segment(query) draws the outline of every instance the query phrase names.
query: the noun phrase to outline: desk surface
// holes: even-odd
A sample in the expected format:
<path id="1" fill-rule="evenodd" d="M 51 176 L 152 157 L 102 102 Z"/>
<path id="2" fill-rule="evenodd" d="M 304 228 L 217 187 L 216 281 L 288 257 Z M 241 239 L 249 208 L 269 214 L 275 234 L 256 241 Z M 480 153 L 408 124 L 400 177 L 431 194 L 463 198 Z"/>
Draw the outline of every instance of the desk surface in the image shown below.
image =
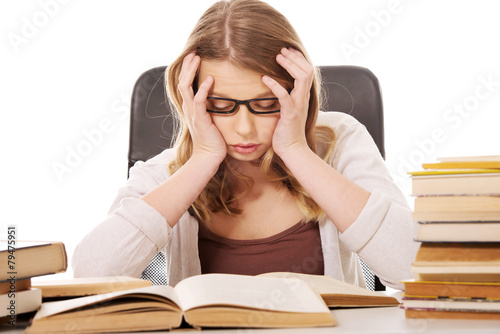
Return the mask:
<path id="1" fill-rule="evenodd" d="M 456 320 L 434 319 L 405 319 L 404 310 L 397 307 L 388 307 L 384 308 L 348 309 L 331 310 L 338 323 L 335 327 L 318 328 L 270 329 L 242 329 L 224 330 L 182 331 L 182 333 L 188 333 L 233 334 L 298 334 L 355 333 L 385 334 L 396 333 L 463 333 L 471 334 L 500 333 L 500 320 Z M 2 333 L 22 333 L 24 329 L 6 330 L 6 327 L 1 327 Z M 166 331 L 154 333 L 173 333 Z"/>

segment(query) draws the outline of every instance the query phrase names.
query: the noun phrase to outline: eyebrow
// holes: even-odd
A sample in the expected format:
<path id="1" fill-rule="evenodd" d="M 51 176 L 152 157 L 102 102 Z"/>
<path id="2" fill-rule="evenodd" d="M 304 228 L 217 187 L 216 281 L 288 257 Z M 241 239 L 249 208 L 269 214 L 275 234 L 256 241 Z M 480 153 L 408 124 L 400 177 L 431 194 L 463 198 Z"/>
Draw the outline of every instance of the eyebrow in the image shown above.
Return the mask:
<path id="1" fill-rule="evenodd" d="M 271 91 L 267 91 L 269 92 L 265 92 L 260 94 L 250 99 L 270 98 L 275 98 L 275 97 Z M 218 92 L 214 92 L 208 96 L 214 97 L 225 98 L 232 99 L 232 98 L 224 94 L 216 93 Z"/>

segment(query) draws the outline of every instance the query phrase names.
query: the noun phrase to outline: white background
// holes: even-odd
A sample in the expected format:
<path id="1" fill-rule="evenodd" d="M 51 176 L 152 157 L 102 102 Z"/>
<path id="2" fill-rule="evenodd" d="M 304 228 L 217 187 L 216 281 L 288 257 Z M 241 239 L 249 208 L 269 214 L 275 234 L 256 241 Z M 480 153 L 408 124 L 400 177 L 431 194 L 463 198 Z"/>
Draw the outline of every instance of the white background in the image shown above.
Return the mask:
<path id="1" fill-rule="evenodd" d="M 105 1 L 9 0 L 0 3 L 1 48 L 0 77 L 1 106 L 0 131 L 1 158 L 0 171 L 0 238 L 5 238 L 8 224 L 17 224 L 19 239 L 64 241 L 70 258 L 78 241 L 105 217 L 117 190 L 126 180 L 128 140 L 128 112 L 131 91 L 137 77 L 149 68 L 168 64 L 177 56 L 196 21 L 213 0 L 179 1 Z M 411 1 L 407 0 L 321 1 L 317 0 L 297 1 L 274 0 L 269 2 L 288 17 L 297 30 L 316 65 L 352 64 L 367 67 L 378 76 L 383 90 L 385 113 L 387 166 L 406 195 L 410 192 L 409 181 L 405 174 L 408 169 L 417 169 L 422 161 L 432 161 L 439 156 L 499 154 L 500 88 L 500 22 L 495 1 Z M 86 155 L 68 165 L 69 151 L 86 148 Z M 53 164 L 66 165 L 69 171 L 57 175 Z M 101 131 L 102 136 L 90 143 L 86 134 Z"/>

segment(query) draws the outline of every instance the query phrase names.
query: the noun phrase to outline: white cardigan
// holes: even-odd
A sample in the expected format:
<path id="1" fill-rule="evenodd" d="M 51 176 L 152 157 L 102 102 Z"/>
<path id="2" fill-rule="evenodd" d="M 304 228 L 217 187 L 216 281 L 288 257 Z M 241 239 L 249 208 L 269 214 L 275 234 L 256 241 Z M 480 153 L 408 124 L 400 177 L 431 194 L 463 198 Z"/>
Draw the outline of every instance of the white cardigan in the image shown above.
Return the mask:
<path id="1" fill-rule="evenodd" d="M 411 220 L 411 210 L 401 192 L 394 183 L 374 142 L 364 126 L 347 114 L 335 112 L 320 112 L 317 123 L 333 127 L 336 137 L 336 143 L 330 165 L 345 176 L 371 193 L 368 201 L 357 219 L 344 233 L 340 233 L 330 219 L 326 218 L 319 222 L 325 273 L 337 279 L 361 286 L 365 285 L 358 254 L 385 285 L 398 289 L 402 288 L 401 280 L 412 278 L 410 267 L 420 244 L 414 241 L 417 224 Z M 174 285 L 184 278 L 202 273 L 198 253 L 198 224 L 196 219 L 186 212 L 172 230 L 164 217 L 139 198 L 165 181 L 169 176 L 167 164 L 175 158 L 176 148 L 164 150 L 161 154 L 145 162 L 138 162 L 130 171 L 130 176 L 124 187 L 120 189 L 107 218 L 84 237 L 75 250 L 72 263 L 75 277 L 102 276 L 128 276 L 139 277 L 157 252 L 164 251 L 167 259 L 167 272 L 169 284 Z"/>

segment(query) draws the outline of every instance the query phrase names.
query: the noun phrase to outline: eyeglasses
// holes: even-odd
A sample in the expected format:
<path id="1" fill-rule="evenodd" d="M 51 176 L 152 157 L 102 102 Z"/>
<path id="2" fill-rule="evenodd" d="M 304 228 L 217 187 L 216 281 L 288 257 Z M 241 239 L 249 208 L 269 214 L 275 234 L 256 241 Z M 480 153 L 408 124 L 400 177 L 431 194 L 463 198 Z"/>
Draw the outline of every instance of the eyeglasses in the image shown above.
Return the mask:
<path id="1" fill-rule="evenodd" d="M 239 105 L 244 104 L 248 109 L 251 113 L 258 114 L 269 114 L 276 113 L 280 112 L 281 107 L 278 98 L 264 98 L 245 100 L 238 100 L 226 98 L 214 97 L 207 97 L 206 104 L 206 109 L 208 112 L 220 114 L 231 114 L 235 112 Z"/>

